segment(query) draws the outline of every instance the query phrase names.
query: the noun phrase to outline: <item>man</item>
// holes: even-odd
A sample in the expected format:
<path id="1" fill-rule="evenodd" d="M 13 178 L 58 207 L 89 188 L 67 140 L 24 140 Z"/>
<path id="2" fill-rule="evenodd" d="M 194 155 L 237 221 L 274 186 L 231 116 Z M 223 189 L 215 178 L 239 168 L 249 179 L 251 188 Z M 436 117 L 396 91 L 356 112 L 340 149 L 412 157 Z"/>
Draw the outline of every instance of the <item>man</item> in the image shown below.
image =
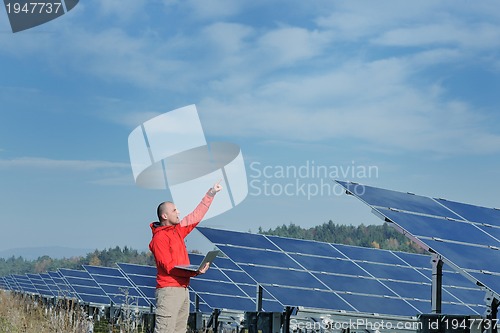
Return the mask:
<path id="1" fill-rule="evenodd" d="M 156 310 L 155 333 L 174 333 L 186 332 L 189 313 L 189 295 L 188 288 L 190 277 L 205 273 L 209 269 L 209 264 L 196 272 L 192 272 L 176 268 L 175 266 L 189 264 L 189 259 L 184 239 L 197 225 L 201 221 L 208 210 L 216 193 L 223 189 L 219 181 L 207 192 L 202 200 L 192 213 L 180 220 L 180 213 L 172 202 L 162 202 L 157 209 L 158 221 L 150 224 L 153 235 L 149 247 L 154 256 L 157 268 Z"/>

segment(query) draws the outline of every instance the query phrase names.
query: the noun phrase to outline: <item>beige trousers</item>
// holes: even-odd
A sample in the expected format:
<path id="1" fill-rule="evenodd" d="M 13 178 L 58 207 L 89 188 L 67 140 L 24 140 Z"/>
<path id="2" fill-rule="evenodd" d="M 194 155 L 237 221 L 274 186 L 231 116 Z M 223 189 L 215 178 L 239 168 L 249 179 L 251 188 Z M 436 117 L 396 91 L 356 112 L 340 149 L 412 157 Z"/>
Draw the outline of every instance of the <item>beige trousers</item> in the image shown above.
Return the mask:
<path id="1" fill-rule="evenodd" d="M 189 313 L 189 289 L 182 287 L 165 287 L 156 289 L 155 295 L 156 297 L 156 311 L 155 328 L 154 333 L 185 333 L 187 330 L 187 324 Z"/>

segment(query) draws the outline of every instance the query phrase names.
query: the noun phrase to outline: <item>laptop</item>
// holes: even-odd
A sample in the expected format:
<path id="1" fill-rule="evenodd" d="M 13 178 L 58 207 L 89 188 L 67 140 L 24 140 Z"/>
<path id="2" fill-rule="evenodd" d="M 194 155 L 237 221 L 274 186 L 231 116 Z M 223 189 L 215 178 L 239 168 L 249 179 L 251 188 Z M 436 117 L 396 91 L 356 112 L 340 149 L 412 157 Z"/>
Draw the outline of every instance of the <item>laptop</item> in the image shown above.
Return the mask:
<path id="1" fill-rule="evenodd" d="M 174 267 L 177 268 L 190 271 L 197 271 L 203 268 L 206 264 L 207 263 L 212 263 L 218 255 L 220 251 L 218 250 L 214 250 L 208 252 L 202 261 L 199 265 L 179 265 Z"/>

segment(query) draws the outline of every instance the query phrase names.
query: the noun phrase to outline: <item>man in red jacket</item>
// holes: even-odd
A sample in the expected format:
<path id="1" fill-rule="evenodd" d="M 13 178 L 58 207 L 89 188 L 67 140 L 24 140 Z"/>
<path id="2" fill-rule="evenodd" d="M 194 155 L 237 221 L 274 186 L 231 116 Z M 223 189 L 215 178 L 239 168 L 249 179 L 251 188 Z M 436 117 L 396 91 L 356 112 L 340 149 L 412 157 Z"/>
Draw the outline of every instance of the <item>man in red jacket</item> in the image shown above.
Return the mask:
<path id="1" fill-rule="evenodd" d="M 188 288 L 190 277 L 205 273 L 210 268 L 208 264 L 196 273 L 176 268 L 175 266 L 189 264 L 189 259 L 184 239 L 197 225 L 201 221 L 208 210 L 216 193 L 222 189 L 219 180 L 206 194 L 198 206 L 188 215 L 181 220 L 179 217 L 180 213 L 172 202 L 162 202 L 157 209 L 158 221 L 150 224 L 153 235 L 149 247 L 155 258 L 157 269 L 156 310 L 155 333 L 175 333 L 186 332 L 189 313 L 189 295 Z"/>

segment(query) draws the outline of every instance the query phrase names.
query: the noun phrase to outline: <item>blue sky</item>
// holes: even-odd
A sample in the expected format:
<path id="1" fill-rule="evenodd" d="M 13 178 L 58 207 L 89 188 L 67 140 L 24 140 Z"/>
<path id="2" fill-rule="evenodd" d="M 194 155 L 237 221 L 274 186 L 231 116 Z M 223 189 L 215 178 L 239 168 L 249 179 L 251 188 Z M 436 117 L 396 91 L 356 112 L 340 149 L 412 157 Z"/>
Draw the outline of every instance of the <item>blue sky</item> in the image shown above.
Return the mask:
<path id="1" fill-rule="evenodd" d="M 0 11 L 0 224 L 0 249 L 48 245 L 103 249 L 120 245 L 146 250 L 157 203 L 169 199 L 169 192 L 141 189 L 134 184 L 128 153 L 127 137 L 134 128 L 154 116 L 195 103 L 208 141 L 227 141 L 240 145 L 247 169 L 249 194 L 242 203 L 230 211 L 203 222 L 207 226 L 243 231 L 265 229 L 292 223 L 308 228 L 332 220 L 339 224 L 381 223 L 357 200 L 338 193 L 329 177 L 334 176 L 375 186 L 493 207 L 498 204 L 500 136 L 498 107 L 500 99 L 500 9 L 495 1 L 263 1 L 82 0 L 72 11 L 42 26 L 12 34 L 4 7 Z M 329 170 L 328 178 L 311 174 L 314 166 Z M 297 178 L 281 170 L 300 170 L 310 172 Z M 189 248 L 202 246 L 194 237 Z"/>

